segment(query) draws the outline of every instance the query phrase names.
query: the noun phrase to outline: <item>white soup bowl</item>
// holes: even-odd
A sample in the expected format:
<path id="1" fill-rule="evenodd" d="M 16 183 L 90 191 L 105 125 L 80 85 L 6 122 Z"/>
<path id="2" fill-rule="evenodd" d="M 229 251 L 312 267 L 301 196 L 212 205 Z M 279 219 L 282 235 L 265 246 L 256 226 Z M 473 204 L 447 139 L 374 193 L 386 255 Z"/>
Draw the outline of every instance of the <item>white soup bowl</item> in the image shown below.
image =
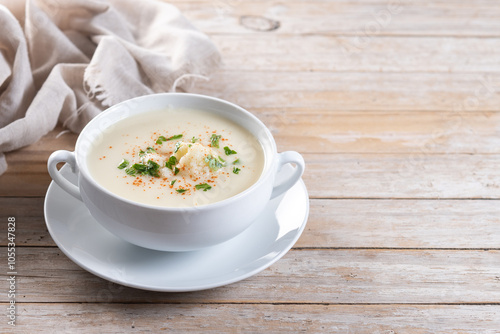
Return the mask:
<path id="1" fill-rule="evenodd" d="M 74 152 L 61 150 L 53 152 L 48 161 L 48 171 L 54 181 L 69 194 L 82 201 L 96 221 L 113 234 L 133 244 L 151 249 L 165 251 L 190 251 L 212 246 L 226 241 L 246 230 L 265 208 L 269 200 L 282 194 L 292 187 L 300 178 L 305 168 L 304 160 L 299 153 L 292 151 L 278 153 L 273 137 L 264 124 L 253 115 L 239 106 L 223 100 L 202 95 L 179 93 L 165 93 L 144 96 L 125 101 L 111 107 L 91 120 L 82 131 L 77 140 Z M 240 193 L 222 201 L 194 207 L 180 208 L 155 206 L 131 201 L 111 192 L 96 182 L 89 171 L 87 163 L 87 155 L 93 145 L 102 141 L 103 134 L 113 129 L 114 124 L 125 118 L 142 113 L 167 108 L 185 108 L 203 110 L 226 118 L 242 126 L 257 138 L 263 149 L 264 155 L 264 166 L 261 176 L 252 186 Z M 63 177 L 57 168 L 58 162 L 66 162 L 78 176 L 78 185 L 73 184 Z M 296 166 L 293 173 L 283 182 L 274 186 L 276 176 L 284 165 L 293 162 Z"/>

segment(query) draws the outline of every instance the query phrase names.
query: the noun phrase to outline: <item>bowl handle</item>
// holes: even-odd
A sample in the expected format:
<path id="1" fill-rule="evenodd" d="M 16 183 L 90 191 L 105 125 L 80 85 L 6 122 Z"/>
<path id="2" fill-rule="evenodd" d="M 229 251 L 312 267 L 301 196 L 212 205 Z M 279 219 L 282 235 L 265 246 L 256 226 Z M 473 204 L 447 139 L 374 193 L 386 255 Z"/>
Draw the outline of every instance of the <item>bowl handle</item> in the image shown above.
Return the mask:
<path id="1" fill-rule="evenodd" d="M 64 190 L 77 199 L 82 200 L 79 188 L 64 177 L 57 168 L 57 164 L 61 162 L 69 163 L 74 174 L 78 172 L 76 161 L 75 154 L 76 153 L 64 150 L 59 150 L 52 153 L 49 158 L 47 163 L 48 167 L 48 171 L 52 179 Z"/>
<path id="2" fill-rule="evenodd" d="M 293 151 L 286 151 L 278 154 L 278 162 L 278 172 L 282 166 L 288 163 L 295 163 L 296 167 L 294 171 L 287 180 L 276 186 L 274 186 L 271 196 L 271 200 L 272 199 L 282 194 L 288 190 L 299 180 L 303 173 L 305 168 L 305 163 L 302 155 L 297 152 Z"/>

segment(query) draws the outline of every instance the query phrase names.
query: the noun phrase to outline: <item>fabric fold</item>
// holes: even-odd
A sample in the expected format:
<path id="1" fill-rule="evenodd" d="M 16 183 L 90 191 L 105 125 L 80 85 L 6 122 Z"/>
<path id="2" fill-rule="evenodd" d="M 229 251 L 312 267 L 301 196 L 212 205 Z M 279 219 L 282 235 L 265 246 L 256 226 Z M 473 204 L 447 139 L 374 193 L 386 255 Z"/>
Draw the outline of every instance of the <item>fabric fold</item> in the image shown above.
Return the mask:
<path id="1" fill-rule="evenodd" d="M 0 96 L 0 174 L 6 170 L 5 153 L 33 143 L 54 128 L 59 121 L 72 132 L 80 132 L 87 122 L 109 106 L 134 97 L 149 94 L 170 91 L 177 87 L 187 91 L 197 77 L 206 77 L 220 65 L 220 53 L 207 36 L 195 29 L 175 6 L 155 0 L 144 0 L 139 3 L 131 0 L 28 0 L 24 1 L 0 0 Z"/>

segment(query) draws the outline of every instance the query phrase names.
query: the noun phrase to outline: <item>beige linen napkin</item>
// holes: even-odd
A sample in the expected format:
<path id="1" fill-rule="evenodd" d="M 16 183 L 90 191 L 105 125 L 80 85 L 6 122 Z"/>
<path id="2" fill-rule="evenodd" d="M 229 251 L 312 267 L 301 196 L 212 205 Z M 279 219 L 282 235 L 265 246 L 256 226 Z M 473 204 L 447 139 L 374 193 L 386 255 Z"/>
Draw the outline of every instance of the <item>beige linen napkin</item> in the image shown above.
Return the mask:
<path id="1" fill-rule="evenodd" d="M 107 107 L 132 97 L 159 92 L 171 91 L 178 87 L 187 90 L 196 76 L 206 76 L 220 64 L 220 55 L 211 41 L 191 25 L 174 6 L 155 0 L 9 0 L 0 0 L 0 175 L 7 169 L 4 153 L 33 143 L 52 129 L 60 122 L 73 132 L 79 132 L 89 120 Z"/>

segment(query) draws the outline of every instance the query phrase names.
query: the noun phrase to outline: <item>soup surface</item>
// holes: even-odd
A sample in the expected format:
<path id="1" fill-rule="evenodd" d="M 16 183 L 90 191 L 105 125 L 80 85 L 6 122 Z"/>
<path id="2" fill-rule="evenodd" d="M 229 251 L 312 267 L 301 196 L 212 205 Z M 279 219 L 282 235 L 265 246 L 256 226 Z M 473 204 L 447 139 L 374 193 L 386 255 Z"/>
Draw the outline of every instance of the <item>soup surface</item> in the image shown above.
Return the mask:
<path id="1" fill-rule="evenodd" d="M 261 175 L 264 165 L 264 155 L 261 145 L 254 136 L 241 126 L 227 119 L 201 110 L 181 109 L 165 109 L 132 116 L 118 122 L 103 133 L 102 139 L 92 145 L 87 158 L 88 166 L 91 174 L 97 182 L 115 194 L 133 201 L 152 205 L 170 207 L 190 207 L 208 204 L 223 200 L 242 192 L 256 182 Z"/>

